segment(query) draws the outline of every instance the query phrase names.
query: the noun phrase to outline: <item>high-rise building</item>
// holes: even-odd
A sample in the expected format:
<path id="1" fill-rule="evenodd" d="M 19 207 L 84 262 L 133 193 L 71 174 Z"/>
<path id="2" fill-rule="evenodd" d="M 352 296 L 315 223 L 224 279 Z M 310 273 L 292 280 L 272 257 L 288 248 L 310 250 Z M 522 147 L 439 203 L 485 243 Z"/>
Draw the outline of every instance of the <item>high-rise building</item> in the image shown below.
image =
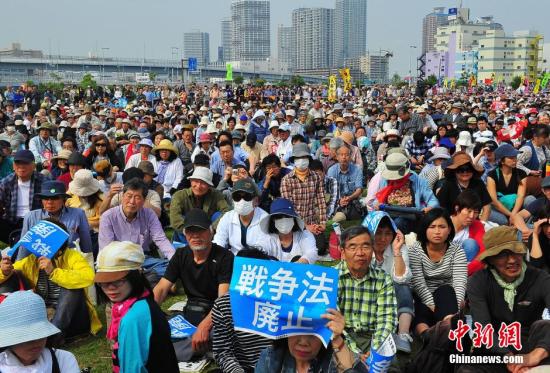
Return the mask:
<path id="1" fill-rule="evenodd" d="M 270 57 L 270 2 L 267 0 L 233 0 L 231 3 L 231 27 L 232 31 L 231 46 L 231 59 L 235 61 L 254 61 L 265 60 Z"/>
<path id="2" fill-rule="evenodd" d="M 231 18 L 224 18 L 221 22 L 221 46 L 223 50 L 223 56 L 220 62 L 230 61 L 232 57 L 232 50 L 231 46 L 232 40 L 232 33 Z"/>
<path id="3" fill-rule="evenodd" d="M 360 68 L 361 73 L 367 77 L 373 84 L 387 84 L 389 81 L 389 55 L 377 54 L 372 54 L 368 53 L 368 54 L 359 58 Z"/>
<path id="4" fill-rule="evenodd" d="M 337 66 L 341 66 L 346 59 L 350 59 L 362 56 L 366 54 L 367 38 L 367 0 L 336 0 L 334 18 L 334 62 Z"/>
<path id="5" fill-rule="evenodd" d="M 278 61 L 287 65 L 292 66 L 294 58 L 294 54 L 296 50 L 295 46 L 295 42 L 293 28 L 292 26 L 279 25 L 278 28 L 277 40 L 278 40 L 277 46 L 278 48 Z"/>
<path id="6" fill-rule="evenodd" d="M 543 60 L 542 53 L 543 37 L 534 31 L 519 31 L 515 32 L 511 35 L 507 36 L 503 30 L 491 30 L 486 32 L 485 36 L 479 40 L 479 49 L 478 72 L 477 77 L 479 82 L 485 79 L 496 78 L 499 82 L 504 80 L 508 84 L 515 76 L 528 77 L 530 82 L 534 82 L 539 75 L 542 68 Z"/>
<path id="7" fill-rule="evenodd" d="M 297 70 L 321 69 L 333 66 L 333 38 L 334 10 L 326 8 L 299 8 L 292 12 L 292 31 L 295 41 L 294 46 L 295 52 L 293 60 L 293 67 Z"/>
<path id="8" fill-rule="evenodd" d="M 436 50 L 435 47 L 436 41 L 435 36 L 437 32 L 437 27 L 448 23 L 448 16 L 445 12 L 445 7 L 435 7 L 432 12 L 424 17 L 422 25 L 422 54 Z"/>
<path id="9" fill-rule="evenodd" d="M 209 38 L 209 34 L 204 32 L 196 31 L 184 33 L 184 49 L 183 53 L 185 58 L 197 58 L 197 62 L 200 66 L 204 66 L 210 62 Z"/>

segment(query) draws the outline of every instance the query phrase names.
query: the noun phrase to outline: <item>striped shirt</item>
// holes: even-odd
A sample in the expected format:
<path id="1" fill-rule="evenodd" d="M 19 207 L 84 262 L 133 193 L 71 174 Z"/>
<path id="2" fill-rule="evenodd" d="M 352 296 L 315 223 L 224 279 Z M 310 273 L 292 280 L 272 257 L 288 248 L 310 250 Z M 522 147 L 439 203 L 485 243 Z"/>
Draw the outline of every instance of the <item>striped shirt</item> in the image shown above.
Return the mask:
<path id="1" fill-rule="evenodd" d="M 352 276 L 345 261 L 341 261 L 336 267 L 340 272 L 338 290 L 338 306 L 346 321 L 345 335 L 349 348 L 356 353 L 366 353 L 365 347 L 360 345 L 352 336 L 356 335 L 365 338 L 370 338 L 372 348 L 378 349 L 386 339 L 395 329 L 397 325 L 397 303 L 392 278 L 380 268 L 372 266 L 363 278 L 357 279 Z"/>
<path id="2" fill-rule="evenodd" d="M 252 372 L 260 355 L 261 351 L 271 345 L 271 340 L 258 335 L 241 331 L 235 330 L 232 315 L 229 292 L 216 300 L 212 309 L 213 334 L 212 347 L 215 361 L 224 373 L 237 373 Z"/>
<path id="3" fill-rule="evenodd" d="M 432 261 L 422 247 L 420 242 L 416 241 L 410 249 L 409 255 L 410 265 L 413 276 L 411 280 L 413 290 L 420 298 L 425 305 L 430 306 L 434 306 L 433 293 L 438 287 L 444 285 L 451 285 L 455 291 L 458 305 L 464 300 L 467 277 L 467 260 L 464 251 L 459 244 L 452 242 L 439 262 Z"/>

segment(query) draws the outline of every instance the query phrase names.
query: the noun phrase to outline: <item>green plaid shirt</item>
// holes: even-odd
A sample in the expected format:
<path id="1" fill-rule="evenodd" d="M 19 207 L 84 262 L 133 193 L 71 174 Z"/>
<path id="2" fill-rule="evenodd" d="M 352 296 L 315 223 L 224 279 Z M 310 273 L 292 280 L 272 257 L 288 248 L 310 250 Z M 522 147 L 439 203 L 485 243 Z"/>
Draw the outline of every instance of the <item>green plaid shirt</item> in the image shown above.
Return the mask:
<path id="1" fill-rule="evenodd" d="M 345 318 L 346 322 L 345 334 L 349 348 L 356 353 L 367 353 L 368 344 L 363 342 L 370 339 L 372 348 L 378 349 L 386 339 L 395 331 L 397 324 L 397 305 L 393 282 L 390 276 L 381 269 L 371 266 L 366 276 L 360 279 L 353 278 L 344 260 L 335 267 L 340 270 L 338 293 L 338 306 Z M 358 339 L 362 340 L 362 344 Z"/>

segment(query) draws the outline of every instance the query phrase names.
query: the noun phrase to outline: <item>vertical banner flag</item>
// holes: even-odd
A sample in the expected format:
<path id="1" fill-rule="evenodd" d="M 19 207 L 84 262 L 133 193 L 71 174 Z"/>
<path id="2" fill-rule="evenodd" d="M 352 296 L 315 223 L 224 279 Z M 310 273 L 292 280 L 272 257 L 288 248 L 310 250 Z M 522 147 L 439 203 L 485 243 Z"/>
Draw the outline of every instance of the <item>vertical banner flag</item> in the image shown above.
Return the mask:
<path id="1" fill-rule="evenodd" d="M 227 63 L 226 66 L 226 81 L 233 81 L 233 76 L 232 65 L 231 63 Z"/>
<path id="2" fill-rule="evenodd" d="M 337 84 L 337 79 L 336 75 L 331 75 L 330 74 L 329 79 L 328 99 L 331 102 L 336 102 L 337 98 L 337 92 L 336 94 Z"/>
<path id="3" fill-rule="evenodd" d="M 260 335 L 272 339 L 279 339 L 295 335 L 316 335 L 326 348 L 332 336 L 332 331 L 326 327 L 327 320 L 320 317 L 329 308 L 337 309 L 338 270 L 329 267 L 235 257 L 233 271 L 230 287 L 230 299 L 235 329 Z M 241 312 L 247 309 L 254 312 Z"/>
<path id="4" fill-rule="evenodd" d="M 342 78 L 344 85 L 344 91 L 347 93 L 351 91 L 352 87 L 351 80 L 350 69 L 348 68 L 342 68 L 344 69 L 340 69 L 339 72 Z"/>
<path id="5" fill-rule="evenodd" d="M 541 80 L 539 77 L 536 81 L 535 88 L 534 86 L 533 92 L 534 94 L 538 94 L 540 90 L 541 84 Z"/>
<path id="6" fill-rule="evenodd" d="M 550 81 L 550 72 L 548 72 L 544 74 L 541 84 L 541 89 L 545 90 L 547 86 L 549 81 Z"/>
<path id="7" fill-rule="evenodd" d="M 20 245 L 32 253 L 37 257 L 44 257 L 51 259 L 69 238 L 69 234 L 52 222 L 41 220 L 27 231 L 27 232 L 12 248 L 10 252 L 13 254 Z"/>

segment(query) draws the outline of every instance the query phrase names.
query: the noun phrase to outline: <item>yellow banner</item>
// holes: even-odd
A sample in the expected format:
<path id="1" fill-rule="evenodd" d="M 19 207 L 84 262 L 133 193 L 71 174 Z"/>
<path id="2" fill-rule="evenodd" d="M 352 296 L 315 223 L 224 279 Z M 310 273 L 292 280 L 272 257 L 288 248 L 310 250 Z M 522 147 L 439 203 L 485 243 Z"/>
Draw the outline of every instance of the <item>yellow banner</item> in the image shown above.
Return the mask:
<path id="1" fill-rule="evenodd" d="M 540 90 L 541 84 L 541 80 L 540 78 L 536 80 L 536 82 L 535 86 L 533 90 L 533 93 L 538 94 Z"/>
<path id="2" fill-rule="evenodd" d="M 446 88 L 448 88 L 448 85 L 449 81 L 446 77 L 443 81 L 443 86 Z"/>
<path id="3" fill-rule="evenodd" d="M 350 69 L 348 68 L 342 68 L 344 69 L 340 69 L 339 72 L 342 78 L 344 85 L 344 91 L 347 93 L 351 91 L 352 87 L 351 80 Z"/>
<path id="4" fill-rule="evenodd" d="M 337 79 L 336 75 L 331 75 L 330 74 L 329 79 L 328 99 L 331 102 L 336 102 L 337 100 L 337 95 L 336 91 L 337 87 Z"/>

